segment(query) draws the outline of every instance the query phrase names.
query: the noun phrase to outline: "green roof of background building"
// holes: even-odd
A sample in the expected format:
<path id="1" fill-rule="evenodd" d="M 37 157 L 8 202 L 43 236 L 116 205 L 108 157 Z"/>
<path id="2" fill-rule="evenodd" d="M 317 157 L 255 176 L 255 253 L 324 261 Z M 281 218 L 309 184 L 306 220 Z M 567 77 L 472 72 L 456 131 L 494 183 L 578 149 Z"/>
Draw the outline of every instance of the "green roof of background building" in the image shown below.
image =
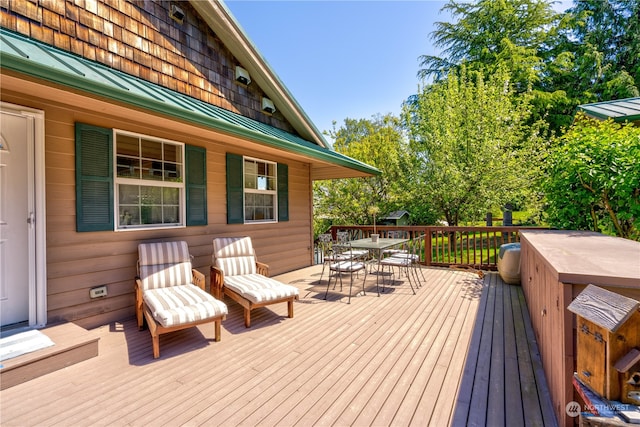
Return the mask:
<path id="1" fill-rule="evenodd" d="M 617 122 L 629 121 L 631 122 L 640 120 L 640 97 L 631 98 L 586 104 L 578 106 L 578 110 L 584 112 L 590 116 L 605 120 L 610 118 Z"/>

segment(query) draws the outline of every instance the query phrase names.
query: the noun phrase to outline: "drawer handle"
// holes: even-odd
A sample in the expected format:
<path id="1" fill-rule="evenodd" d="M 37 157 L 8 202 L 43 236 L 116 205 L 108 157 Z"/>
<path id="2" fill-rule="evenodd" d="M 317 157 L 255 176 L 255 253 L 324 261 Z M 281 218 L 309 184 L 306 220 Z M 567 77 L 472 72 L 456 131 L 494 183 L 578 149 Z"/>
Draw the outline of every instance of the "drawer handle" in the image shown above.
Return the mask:
<path id="1" fill-rule="evenodd" d="M 583 376 L 587 378 L 591 377 L 592 374 L 588 371 L 584 370 L 585 371 L 582 371 Z"/>

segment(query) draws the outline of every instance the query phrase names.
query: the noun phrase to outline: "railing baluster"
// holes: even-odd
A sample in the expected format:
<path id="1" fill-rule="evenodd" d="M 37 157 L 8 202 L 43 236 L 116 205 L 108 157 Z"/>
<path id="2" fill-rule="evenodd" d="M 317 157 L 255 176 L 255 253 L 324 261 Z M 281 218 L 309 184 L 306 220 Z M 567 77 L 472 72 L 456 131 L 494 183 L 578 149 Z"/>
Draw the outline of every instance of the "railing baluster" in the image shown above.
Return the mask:
<path id="1" fill-rule="evenodd" d="M 483 249 L 484 245 L 484 241 L 483 232 L 481 228 L 480 233 L 480 266 L 482 267 L 484 264 L 484 253 Z"/>
<path id="2" fill-rule="evenodd" d="M 431 229 L 427 228 L 425 232 L 425 261 L 427 266 L 431 266 L 432 262 L 433 255 L 432 254 L 432 233 Z"/>
<path id="3" fill-rule="evenodd" d="M 470 232 L 468 231 L 465 232 L 466 238 L 466 264 L 469 265 L 469 247 L 470 249 L 469 240 L 469 236 Z M 462 252 L 461 254 L 461 262 L 462 260 Z"/>
<path id="4" fill-rule="evenodd" d="M 442 250 L 442 254 L 438 254 L 438 261 L 439 263 L 443 263 L 444 261 L 444 250 L 443 243 L 444 245 L 443 236 L 442 234 L 439 230 L 438 234 L 440 238 L 439 247 L 438 251 Z"/>
<path id="5" fill-rule="evenodd" d="M 477 238 L 475 232 L 474 232 L 472 240 L 473 246 L 473 265 L 478 265 L 477 258 Z"/>

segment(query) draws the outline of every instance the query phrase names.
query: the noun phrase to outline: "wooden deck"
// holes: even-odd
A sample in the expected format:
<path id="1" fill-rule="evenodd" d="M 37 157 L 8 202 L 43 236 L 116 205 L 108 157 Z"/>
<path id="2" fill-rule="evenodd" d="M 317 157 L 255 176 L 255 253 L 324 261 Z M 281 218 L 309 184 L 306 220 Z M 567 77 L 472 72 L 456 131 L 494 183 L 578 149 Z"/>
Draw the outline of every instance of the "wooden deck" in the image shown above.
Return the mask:
<path id="1" fill-rule="evenodd" d="M 347 304 L 346 292 L 330 291 L 328 301 L 323 300 L 325 287 L 317 285 L 321 268 L 317 266 L 279 276 L 280 280 L 297 285 L 302 297 L 295 305 L 295 318 L 286 318 L 286 304 L 256 310 L 252 314 L 252 328 L 244 329 L 241 307 L 227 298 L 230 313 L 223 325 L 222 342 L 213 342 L 212 324 L 161 336 L 161 359 L 153 360 L 149 331 L 138 332 L 134 319 L 107 325 L 92 331 L 99 336 L 99 356 L 1 391 L 1 426 L 96 425 L 122 426 L 227 425 L 260 426 L 353 425 L 448 425 L 455 419 L 455 424 L 486 424 L 501 417 L 503 423 L 515 419 L 505 415 L 518 400 L 521 419 L 547 422 L 545 403 L 534 404 L 533 394 L 545 396 L 544 385 L 537 373 L 535 342 L 523 314 L 524 303 L 520 289 L 503 285 L 496 273 L 490 273 L 482 281 L 475 273 L 432 268 L 424 269 L 427 280 L 414 296 L 406 283 L 398 281 L 379 298 L 375 291 L 376 274 L 368 275 L 366 295 L 360 295 Z M 503 380 L 496 383 L 479 368 L 489 364 L 493 373 L 505 366 Z M 499 334 L 522 345 L 513 348 L 509 345 L 496 346 Z M 476 419 L 477 413 L 468 409 L 485 407 L 485 416 Z M 489 343 L 482 338 L 492 330 Z M 524 373 L 511 377 L 514 368 Z M 523 390 L 520 394 L 513 393 L 513 387 Z M 493 404 L 496 395 L 502 404 Z"/>

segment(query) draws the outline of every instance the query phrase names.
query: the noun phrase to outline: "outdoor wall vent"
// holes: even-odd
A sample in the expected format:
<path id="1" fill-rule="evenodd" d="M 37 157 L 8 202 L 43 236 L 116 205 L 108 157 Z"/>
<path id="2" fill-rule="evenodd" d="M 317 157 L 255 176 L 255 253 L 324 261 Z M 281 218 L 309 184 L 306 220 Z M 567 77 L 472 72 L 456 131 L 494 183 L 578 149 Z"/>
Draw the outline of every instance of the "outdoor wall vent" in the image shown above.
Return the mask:
<path id="1" fill-rule="evenodd" d="M 180 7 L 175 4 L 172 4 L 171 7 L 169 14 L 171 18 L 172 19 L 180 24 L 182 24 L 185 16 L 184 12 Z"/>
<path id="2" fill-rule="evenodd" d="M 262 110 L 270 114 L 275 113 L 276 109 L 273 103 L 269 98 L 263 97 L 262 100 Z"/>
<path id="3" fill-rule="evenodd" d="M 247 70 L 239 66 L 236 66 L 235 72 L 235 76 L 236 80 L 237 81 L 242 84 L 247 85 L 251 83 L 251 79 L 249 74 Z"/>

